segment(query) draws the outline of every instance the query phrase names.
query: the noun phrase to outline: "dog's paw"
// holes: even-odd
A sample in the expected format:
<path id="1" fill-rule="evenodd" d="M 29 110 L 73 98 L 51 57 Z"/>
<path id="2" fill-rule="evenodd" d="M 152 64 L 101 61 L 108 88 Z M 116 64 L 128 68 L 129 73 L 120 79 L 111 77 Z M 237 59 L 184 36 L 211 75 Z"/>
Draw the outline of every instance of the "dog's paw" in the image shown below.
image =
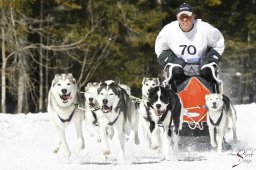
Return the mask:
<path id="1" fill-rule="evenodd" d="M 135 136 L 135 137 L 134 141 L 136 145 L 139 145 L 140 144 L 140 140 L 138 136 Z"/>
<path id="2" fill-rule="evenodd" d="M 218 147 L 217 146 L 217 143 L 215 142 L 211 142 L 211 146 L 214 148 Z"/>
<path id="3" fill-rule="evenodd" d="M 59 149 L 59 147 L 54 147 L 53 149 L 53 153 L 56 153 L 54 154 L 58 153 Z"/>
<path id="4" fill-rule="evenodd" d="M 63 152 L 65 158 L 68 159 L 70 158 L 71 154 L 72 153 L 68 150 L 67 150 Z"/>
<path id="5" fill-rule="evenodd" d="M 157 145 L 152 145 L 152 149 L 154 150 L 158 149 L 159 146 Z"/>
<path id="6" fill-rule="evenodd" d="M 79 152 L 83 149 L 84 149 L 85 145 L 84 146 L 84 141 L 80 139 L 79 141 L 78 139 L 76 146 L 75 144 L 74 152 L 75 156 L 77 156 Z"/>
<path id="7" fill-rule="evenodd" d="M 104 149 L 103 151 L 103 155 L 106 156 L 110 155 L 110 153 L 111 153 L 109 149 Z"/>

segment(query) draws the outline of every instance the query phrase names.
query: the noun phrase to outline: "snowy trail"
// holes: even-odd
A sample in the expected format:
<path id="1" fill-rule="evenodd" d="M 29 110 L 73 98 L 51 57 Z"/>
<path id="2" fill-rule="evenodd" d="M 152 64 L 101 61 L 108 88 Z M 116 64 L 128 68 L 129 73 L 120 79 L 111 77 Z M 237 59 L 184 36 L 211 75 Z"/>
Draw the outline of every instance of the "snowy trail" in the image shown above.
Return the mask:
<path id="1" fill-rule="evenodd" d="M 141 169 L 162 169 L 187 169 L 192 170 L 207 169 L 217 169 L 222 170 L 235 169 L 256 169 L 256 130 L 255 126 L 256 114 L 256 103 L 246 105 L 236 105 L 238 120 L 237 124 L 239 143 L 233 146 L 232 150 L 227 151 L 220 155 L 211 149 L 209 143 L 204 143 L 198 144 L 196 139 L 181 138 L 182 145 L 178 161 L 163 161 L 161 155 L 156 151 L 150 151 L 146 146 L 140 133 L 141 144 L 137 146 L 130 140 L 126 145 L 126 163 L 120 165 L 116 165 L 117 151 L 116 142 L 116 138 L 110 141 L 111 154 L 108 161 L 104 160 L 101 153 L 101 145 L 94 138 L 89 136 L 84 129 L 85 139 L 85 144 L 86 148 L 76 157 L 72 157 L 68 162 L 63 158 L 61 149 L 58 154 L 54 154 L 51 150 L 54 138 L 53 129 L 48 119 L 48 113 L 29 114 L 25 115 L 21 114 L 12 115 L 8 114 L 0 114 L 0 170 L 32 170 L 36 169 L 49 170 L 66 170 L 70 169 L 74 170 L 95 169 Z M 71 149 L 75 144 L 76 138 L 74 125 L 72 123 L 67 130 L 67 140 Z M 226 141 L 230 142 L 232 134 L 228 134 Z M 241 163 L 233 168 L 231 166 Z M 241 157 L 237 156 L 237 152 Z"/>

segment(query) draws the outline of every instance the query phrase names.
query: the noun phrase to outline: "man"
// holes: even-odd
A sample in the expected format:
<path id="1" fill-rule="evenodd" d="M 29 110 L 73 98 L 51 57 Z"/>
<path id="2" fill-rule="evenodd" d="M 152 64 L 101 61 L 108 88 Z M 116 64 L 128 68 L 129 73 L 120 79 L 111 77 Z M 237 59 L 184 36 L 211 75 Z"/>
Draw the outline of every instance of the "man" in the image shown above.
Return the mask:
<path id="1" fill-rule="evenodd" d="M 195 19 L 195 15 L 192 6 L 186 3 L 182 3 L 179 7 L 177 11 L 177 21 L 174 21 L 166 25 L 160 32 L 156 39 L 155 46 L 155 52 L 157 55 L 157 59 L 159 63 L 165 70 L 169 76 L 169 83 L 176 88 L 185 80 L 190 76 L 191 69 L 197 68 L 196 76 L 198 74 L 209 82 L 214 81 L 213 75 L 211 69 L 207 67 L 202 67 L 206 64 L 214 62 L 214 63 L 218 64 L 225 47 L 224 44 L 224 40 L 223 36 L 220 31 L 208 23 L 204 22 L 200 19 Z M 198 67 L 194 67 L 195 64 Z"/>

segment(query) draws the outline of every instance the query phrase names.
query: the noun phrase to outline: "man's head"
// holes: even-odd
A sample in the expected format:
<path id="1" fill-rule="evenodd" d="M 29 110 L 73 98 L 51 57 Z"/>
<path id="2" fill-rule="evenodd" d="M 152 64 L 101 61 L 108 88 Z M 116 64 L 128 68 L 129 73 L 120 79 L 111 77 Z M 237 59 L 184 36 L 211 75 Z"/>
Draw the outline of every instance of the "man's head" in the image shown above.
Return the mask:
<path id="1" fill-rule="evenodd" d="M 177 19 L 179 22 L 180 27 L 184 32 L 188 32 L 193 28 L 193 24 L 195 17 L 192 6 L 188 5 L 190 4 L 184 3 L 180 5 L 177 11 Z"/>

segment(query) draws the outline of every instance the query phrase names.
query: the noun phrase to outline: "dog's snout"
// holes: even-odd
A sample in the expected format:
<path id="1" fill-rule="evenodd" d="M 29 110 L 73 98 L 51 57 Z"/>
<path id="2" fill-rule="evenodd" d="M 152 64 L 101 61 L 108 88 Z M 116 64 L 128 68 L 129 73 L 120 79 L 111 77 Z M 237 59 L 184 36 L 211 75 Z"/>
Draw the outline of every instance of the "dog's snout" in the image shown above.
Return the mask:
<path id="1" fill-rule="evenodd" d="M 161 104 L 156 104 L 156 108 L 159 109 L 161 108 Z"/>
<path id="2" fill-rule="evenodd" d="M 108 102 L 108 100 L 106 99 L 104 99 L 102 100 L 103 104 L 107 104 Z"/>
<path id="3" fill-rule="evenodd" d="M 67 89 L 61 89 L 62 93 L 65 94 L 67 93 Z"/>
<path id="4" fill-rule="evenodd" d="M 213 102 L 213 106 L 216 106 L 216 102 Z"/>
<path id="5" fill-rule="evenodd" d="M 93 98 L 90 97 L 89 100 L 91 103 L 93 100 Z"/>

